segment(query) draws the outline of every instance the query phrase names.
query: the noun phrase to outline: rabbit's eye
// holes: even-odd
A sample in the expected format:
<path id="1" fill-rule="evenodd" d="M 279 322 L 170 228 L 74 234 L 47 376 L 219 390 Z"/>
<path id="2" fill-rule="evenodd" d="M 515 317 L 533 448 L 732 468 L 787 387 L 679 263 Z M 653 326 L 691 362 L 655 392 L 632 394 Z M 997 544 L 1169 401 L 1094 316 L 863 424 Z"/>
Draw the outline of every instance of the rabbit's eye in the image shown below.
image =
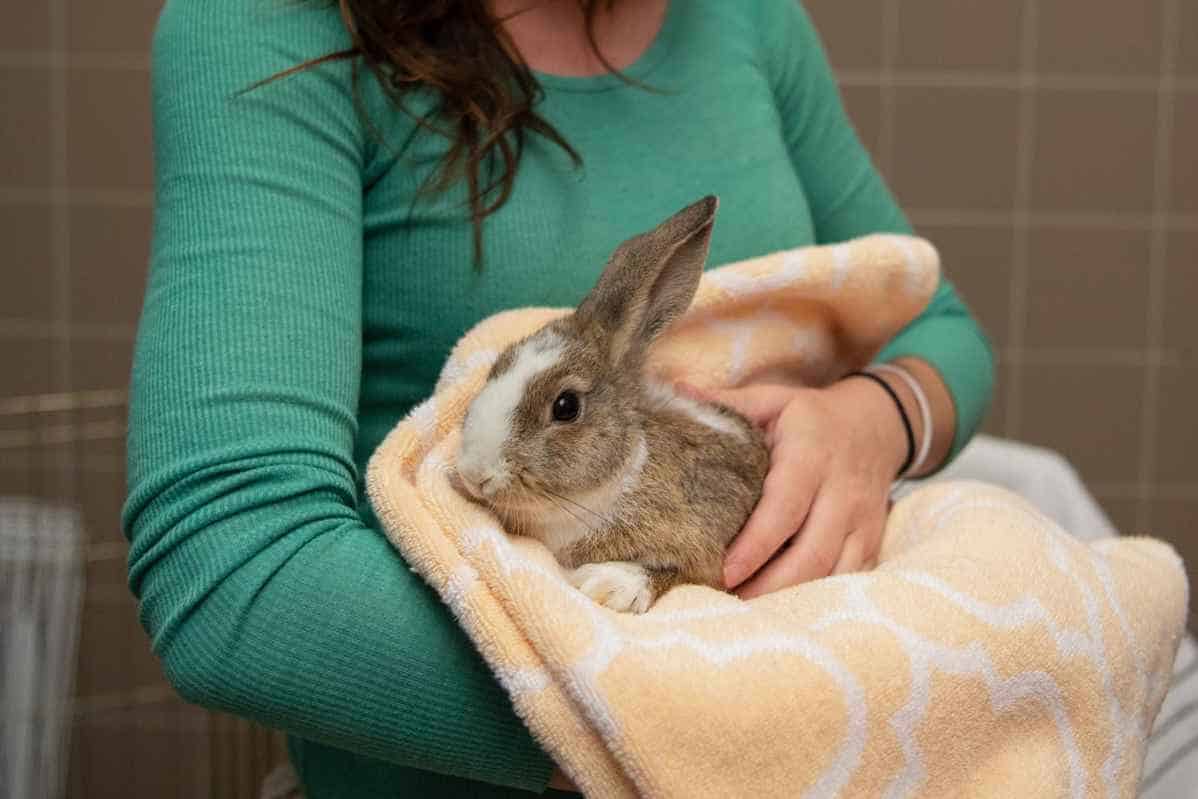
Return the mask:
<path id="1" fill-rule="evenodd" d="M 553 403 L 552 410 L 552 416 L 555 421 L 564 422 L 569 422 L 574 420 L 578 417 L 580 410 L 580 401 L 578 396 L 575 392 L 567 390 L 560 393 Z"/>

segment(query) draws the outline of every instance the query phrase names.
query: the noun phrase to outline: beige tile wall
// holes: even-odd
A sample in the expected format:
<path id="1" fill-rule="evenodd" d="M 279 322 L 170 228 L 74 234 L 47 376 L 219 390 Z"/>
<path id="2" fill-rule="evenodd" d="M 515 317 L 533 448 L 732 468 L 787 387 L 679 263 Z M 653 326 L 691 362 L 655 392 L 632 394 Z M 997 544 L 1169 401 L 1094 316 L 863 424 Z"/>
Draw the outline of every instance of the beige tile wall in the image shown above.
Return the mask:
<path id="1" fill-rule="evenodd" d="M 1198 8 L 1187 0 L 910 0 L 810 0 L 809 5 L 827 42 L 851 115 L 917 226 L 943 249 L 947 267 L 1000 349 L 999 388 L 987 430 L 1058 448 L 1076 464 L 1122 529 L 1162 534 L 1198 564 L 1193 528 L 1198 516 L 1198 187 Z M 78 0 L 0 4 L 0 93 L 6 109 L 0 131 L 0 233 L 7 255 L 0 284 L 0 398 L 60 392 L 103 407 L 66 414 L 69 442 L 31 447 L 1 434 L 0 491 L 23 491 L 81 505 L 90 535 L 77 699 L 66 712 L 74 725 L 71 797 L 249 797 L 263 768 L 278 755 L 277 739 L 235 720 L 191 708 L 173 697 L 151 655 L 123 581 L 125 545 L 116 523 L 123 483 L 120 395 L 81 393 L 124 389 L 145 270 L 152 203 L 147 41 L 160 0 L 100 4 Z M 7 416 L 8 428 L 62 428 L 63 417 Z"/>
<path id="2" fill-rule="evenodd" d="M 88 535 L 85 594 L 74 703 L 61 711 L 73 726 L 67 796 L 142 799 L 253 797 L 265 769 L 282 758 L 279 739 L 247 723 L 187 705 L 173 695 L 137 621 L 136 604 L 125 585 L 124 564 L 127 548 L 117 522 L 124 491 L 124 395 L 147 261 L 152 214 L 152 165 L 148 91 L 149 37 L 161 0 L 100 4 L 74 0 L 50 0 L 46 3 L 0 3 L 0 92 L 5 108 L 0 129 L 0 236 L 6 251 L 0 283 L 0 404 L 8 397 L 54 394 L 65 404 L 98 406 L 57 413 L 0 413 L 0 493 L 26 493 L 80 506 Z M 43 442 L 54 436 L 68 440 L 53 447 Z"/>
<path id="3" fill-rule="evenodd" d="M 1198 564 L 1198 546 L 1192 533 L 1198 514 L 1198 304 L 1198 7 L 1187 0 L 1027 0 L 997 4 L 986 0 L 809 0 L 808 6 L 824 36 L 854 122 L 918 229 L 941 247 L 946 267 L 986 327 L 999 350 L 999 384 L 987 431 L 1056 448 L 1073 461 L 1121 529 L 1170 538 L 1186 557 Z"/>

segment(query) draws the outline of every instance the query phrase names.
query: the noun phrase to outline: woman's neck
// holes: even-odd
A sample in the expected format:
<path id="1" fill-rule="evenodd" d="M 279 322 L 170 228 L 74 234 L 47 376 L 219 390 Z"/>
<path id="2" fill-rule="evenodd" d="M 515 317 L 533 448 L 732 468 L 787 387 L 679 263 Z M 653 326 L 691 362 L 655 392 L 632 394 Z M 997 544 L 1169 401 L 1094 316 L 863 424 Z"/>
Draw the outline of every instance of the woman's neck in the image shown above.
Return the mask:
<path id="1" fill-rule="evenodd" d="M 593 51 L 587 40 L 585 12 L 577 0 L 492 0 L 491 8 L 528 66 L 535 71 L 570 77 L 594 76 L 609 70 Z M 616 1 L 609 10 L 607 3 L 600 0 L 595 16 L 594 35 L 600 51 L 612 66 L 621 70 L 634 63 L 651 45 L 663 23 L 669 0 Z"/>

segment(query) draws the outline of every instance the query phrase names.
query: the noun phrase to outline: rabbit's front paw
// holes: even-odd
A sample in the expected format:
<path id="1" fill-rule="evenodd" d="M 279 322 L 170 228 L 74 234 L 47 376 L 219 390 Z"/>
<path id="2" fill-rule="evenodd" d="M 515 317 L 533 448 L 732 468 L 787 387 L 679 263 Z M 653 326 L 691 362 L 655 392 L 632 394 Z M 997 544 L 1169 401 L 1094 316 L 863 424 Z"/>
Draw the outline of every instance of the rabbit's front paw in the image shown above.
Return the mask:
<path id="1" fill-rule="evenodd" d="M 642 566 L 634 563 L 613 561 L 585 564 L 571 571 L 569 578 L 571 584 L 599 604 L 619 612 L 644 613 L 653 602 L 653 594 L 649 574 Z"/>

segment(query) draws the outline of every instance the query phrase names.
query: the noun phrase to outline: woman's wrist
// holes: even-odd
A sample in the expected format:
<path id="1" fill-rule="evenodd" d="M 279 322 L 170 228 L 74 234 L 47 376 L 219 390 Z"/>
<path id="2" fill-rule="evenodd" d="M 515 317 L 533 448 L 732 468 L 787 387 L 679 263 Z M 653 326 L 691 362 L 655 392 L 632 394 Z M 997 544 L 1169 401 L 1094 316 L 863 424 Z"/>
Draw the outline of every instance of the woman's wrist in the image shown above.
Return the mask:
<path id="1" fill-rule="evenodd" d="M 907 462 L 911 446 L 901 413 L 894 400 L 886 391 L 872 380 L 858 375 L 851 379 L 844 379 L 828 387 L 829 391 L 836 395 L 838 400 L 859 411 L 859 418 L 862 424 L 868 424 L 870 440 L 878 441 L 878 451 L 884 459 L 888 475 L 897 475 Z M 913 427 L 911 436 L 916 437 L 920 434 Z"/>
<path id="2" fill-rule="evenodd" d="M 955 408 L 947 388 L 934 367 L 921 359 L 904 357 L 883 365 L 885 369 L 879 369 L 874 373 L 889 385 L 901 402 L 913 428 L 918 451 L 909 473 L 904 477 L 921 477 L 937 470 L 948 455 L 955 431 Z"/>

